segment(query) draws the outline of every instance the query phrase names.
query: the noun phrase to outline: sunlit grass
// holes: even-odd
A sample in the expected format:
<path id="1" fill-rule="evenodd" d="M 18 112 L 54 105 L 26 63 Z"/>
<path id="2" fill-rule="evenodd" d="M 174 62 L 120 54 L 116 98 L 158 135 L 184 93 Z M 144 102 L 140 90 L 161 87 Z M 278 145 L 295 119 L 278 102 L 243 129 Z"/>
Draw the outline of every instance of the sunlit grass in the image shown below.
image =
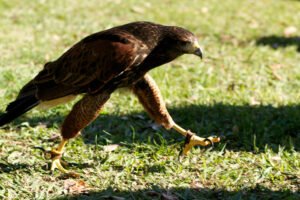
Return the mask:
<path id="1" fill-rule="evenodd" d="M 55 59 L 73 44 L 88 34 L 132 21 L 143 20 L 186 27 L 197 35 L 205 51 L 205 59 L 201 62 L 197 57 L 185 56 L 165 66 L 152 70 L 151 74 L 158 84 L 174 119 L 179 124 L 204 136 L 213 134 L 225 137 L 221 143 L 212 148 L 196 148 L 179 163 L 178 155 L 184 139 L 174 131 L 169 132 L 155 125 L 145 113 L 135 97 L 128 92 L 122 91 L 115 93 L 105 107 L 98 119 L 83 131 L 82 135 L 70 142 L 64 155 L 65 160 L 71 163 L 69 168 L 81 174 L 81 179 L 61 179 L 59 171 L 51 175 L 47 169 L 47 161 L 35 146 L 51 147 L 58 142 L 53 136 L 59 134 L 59 127 L 74 102 L 48 110 L 34 110 L 19 118 L 8 127 L 0 130 L 0 198 L 9 199 L 46 199 L 74 197 L 92 199 L 120 197 L 128 199 L 163 199 L 169 197 L 184 199 L 299 199 L 300 171 L 300 116 L 299 95 L 300 81 L 299 50 L 300 42 L 274 49 L 274 45 L 258 45 L 259 39 L 273 35 L 286 38 L 284 31 L 288 26 L 300 27 L 300 2 L 291 0 L 241 1 L 200 1 L 195 0 L 177 1 L 162 1 L 154 0 L 146 2 L 133 0 L 127 1 L 80 1 L 58 1 L 28 1 L 24 3 L 14 0 L 0 1 L 0 103 L 0 108 L 3 112 L 6 105 L 15 98 L 20 88 L 40 70 L 45 62 Z M 86 191 L 72 191 L 68 185 L 68 181 L 77 182 L 83 180 Z M 112 144 L 120 145 L 115 151 L 107 152 L 103 147 Z M 292 37 L 299 37 L 299 30 Z"/>

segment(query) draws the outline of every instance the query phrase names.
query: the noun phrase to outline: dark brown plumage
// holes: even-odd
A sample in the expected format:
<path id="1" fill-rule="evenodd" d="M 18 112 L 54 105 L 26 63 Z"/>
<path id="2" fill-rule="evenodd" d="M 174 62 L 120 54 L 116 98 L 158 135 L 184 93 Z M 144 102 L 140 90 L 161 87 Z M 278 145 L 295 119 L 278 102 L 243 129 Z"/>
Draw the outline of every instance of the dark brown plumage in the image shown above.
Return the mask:
<path id="1" fill-rule="evenodd" d="M 43 105 L 47 104 L 51 105 L 63 102 L 78 94 L 86 94 L 80 101 L 76 103 L 72 110 L 66 118 L 62 126 L 61 133 L 64 141 L 65 140 L 75 137 L 80 131 L 98 116 L 100 110 L 115 89 L 122 87 L 129 87 L 136 94 L 146 110 L 155 121 L 168 129 L 173 128 L 186 136 L 186 131 L 174 123 L 166 108 L 157 86 L 152 78 L 146 74 L 149 70 L 169 62 L 184 54 L 193 54 L 202 57 L 202 53 L 195 36 L 187 30 L 179 27 L 171 26 L 165 26 L 148 22 L 136 22 L 116 27 L 90 35 L 76 44 L 55 61 L 46 63 L 42 71 L 32 80 L 22 88 L 16 100 L 9 104 L 4 115 L 0 117 L 0 127 L 39 104 Z M 58 151 L 62 150 L 65 143 L 59 146 Z"/>
<path id="2" fill-rule="evenodd" d="M 170 26 L 164 26 L 147 22 L 135 22 L 93 34 L 85 38 L 76 44 L 55 61 L 46 63 L 44 69 L 31 81 L 22 88 L 16 100 L 10 104 L 7 108 L 8 113 L 23 105 L 28 102 L 29 106 L 35 106 L 41 103 L 47 104 L 51 101 L 71 95 L 76 95 L 82 93 L 89 95 L 97 95 L 105 92 L 110 93 L 119 87 L 127 87 L 132 85 L 138 81 L 151 69 L 168 62 L 185 53 L 195 53 L 189 51 L 189 45 L 193 45 L 196 40 L 195 36 L 188 31 L 182 28 Z"/>

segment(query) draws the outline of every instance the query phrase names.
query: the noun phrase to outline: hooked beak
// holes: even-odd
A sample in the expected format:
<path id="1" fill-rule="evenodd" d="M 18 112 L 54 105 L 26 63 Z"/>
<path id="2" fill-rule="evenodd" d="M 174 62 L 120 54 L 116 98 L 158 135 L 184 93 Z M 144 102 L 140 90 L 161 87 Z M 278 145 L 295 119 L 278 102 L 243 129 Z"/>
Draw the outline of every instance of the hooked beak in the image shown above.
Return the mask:
<path id="1" fill-rule="evenodd" d="M 199 42 L 195 42 L 193 46 L 194 47 L 194 51 L 193 54 L 199 56 L 202 60 L 203 56 L 203 52 L 199 44 L 197 43 Z"/>
<path id="2" fill-rule="evenodd" d="M 203 54 L 201 48 L 200 47 L 198 48 L 194 51 L 194 54 L 198 56 L 202 59 L 203 58 Z"/>

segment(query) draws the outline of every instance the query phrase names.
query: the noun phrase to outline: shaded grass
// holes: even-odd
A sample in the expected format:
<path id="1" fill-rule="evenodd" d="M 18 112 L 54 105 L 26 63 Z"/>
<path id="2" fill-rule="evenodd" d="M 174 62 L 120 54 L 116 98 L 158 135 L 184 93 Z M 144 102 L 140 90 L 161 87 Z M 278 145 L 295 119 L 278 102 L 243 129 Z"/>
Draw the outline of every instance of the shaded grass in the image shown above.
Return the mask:
<path id="1" fill-rule="evenodd" d="M 246 105 L 242 106 L 228 105 L 217 103 L 211 105 L 192 105 L 180 106 L 173 108 L 169 108 L 169 111 L 177 123 L 183 124 L 204 137 L 214 134 L 222 137 L 224 143 L 230 143 L 226 149 L 250 151 L 263 150 L 266 145 L 274 151 L 278 151 L 279 147 L 284 147 L 288 150 L 292 150 L 299 151 L 300 141 L 299 123 L 297 123 L 300 119 L 300 109 L 298 105 L 283 106 L 275 107 L 271 105 L 261 106 L 254 106 Z M 94 144 L 97 142 L 102 141 L 101 145 L 106 145 L 108 140 L 111 143 L 119 143 L 123 141 L 134 143 L 132 136 L 136 141 L 147 143 L 150 136 L 154 138 L 153 134 L 158 131 L 168 141 L 173 139 L 178 142 L 183 139 L 181 135 L 161 129 L 149 118 L 145 112 L 132 112 L 129 114 L 118 114 L 102 113 L 96 121 L 82 131 L 82 137 L 85 143 Z M 44 117 L 42 116 L 21 117 L 13 122 L 14 127 L 25 121 L 27 126 L 34 127 L 44 126 L 50 129 L 55 129 L 63 122 L 64 116 L 57 112 Z M 134 132 L 138 133 L 133 136 Z"/>
<path id="2" fill-rule="evenodd" d="M 64 159 L 71 163 L 69 168 L 82 174 L 81 179 L 90 188 L 87 192 L 73 191 L 65 185 L 70 179 L 63 179 L 57 171 L 51 176 L 47 170 L 48 165 L 41 152 L 33 147 L 40 146 L 49 148 L 58 142 L 53 136 L 58 135 L 60 124 L 74 102 L 67 105 L 44 111 L 34 110 L 18 119 L 7 127 L 0 129 L 0 197 L 5 199 L 102 198 L 124 197 L 130 199 L 158 199 L 173 195 L 180 199 L 299 199 L 300 162 L 299 145 L 300 120 L 299 97 L 300 80 L 299 55 L 297 43 L 290 43 L 291 37 L 281 41 L 285 27 L 290 26 L 300 27 L 299 1 L 236 1 L 230 0 L 221 2 L 216 0 L 200 2 L 195 0 L 187 1 L 150 1 L 146 3 L 134 0 L 124 1 L 46 1 L 29 1 L 21 5 L 16 0 L 0 1 L 0 95 L 0 106 L 3 111 L 6 104 L 15 98 L 19 89 L 39 71 L 45 62 L 55 59 L 67 48 L 86 35 L 106 28 L 136 20 L 147 20 L 167 24 L 184 26 L 197 34 L 206 54 L 203 63 L 194 57 L 185 56 L 166 66 L 153 70 L 151 74 L 157 82 L 176 122 L 204 136 L 213 134 L 224 136 L 222 142 L 213 148 L 195 148 L 190 155 L 180 163 L 177 158 L 183 141 L 182 137 L 173 131 L 169 132 L 157 127 L 144 113 L 136 98 L 123 91 L 114 94 L 97 120 L 84 130 L 81 136 L 68 143 Z M 103 145 L 120 144 L 120 148 L 111 152 L 104 151 Z M 261 40 L 274 35 L 278 36 L 270 42 L 259 45 Z M 281 48 L 272 49 L 273 41 L 278 42 L 279 37 Z"/>
<path id="3" fill-rule="evenodd" d="M 276 49 L 282 47 L 295 46 L 297 47 L 297 51 L 300 52 L 300 37 L 286 37 L 271 35 L 273 36 L 267 36 L 260 38 L 257 42 L 258 45 L 268 45 L 273 48 Z"/>
<path id="4" fill-rule="evenodd" d="M 169 189 L 161 188 L 153 185 L 151 189 L 132 191 L 116 191 L 112 188 L 108 188 L 103 191 L 92 192 L 88 194 L 73 195 L 68 197 L 68 199 L 105 199 L 123 197 L 127 199 L 143 199 L 148 200 L 170 198 L 191 199 L 289 199 L 296 200 L 300 196 L 287 191 L 271 191 L 266 188 L 259 186 L 255 188 L 246 190 L 243 189 L 238 191 L 225 191 L 217 189 L 203 188 L 167 188 Z M 65 198 L 55 198 L 58 200 L 67 199 Z"/>

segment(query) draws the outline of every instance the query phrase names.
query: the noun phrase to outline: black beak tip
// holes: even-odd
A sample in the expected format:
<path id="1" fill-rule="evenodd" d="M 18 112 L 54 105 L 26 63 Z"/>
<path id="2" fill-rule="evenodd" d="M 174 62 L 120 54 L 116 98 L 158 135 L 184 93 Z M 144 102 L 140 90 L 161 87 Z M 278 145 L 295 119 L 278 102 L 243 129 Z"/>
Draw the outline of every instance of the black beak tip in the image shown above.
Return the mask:
<path id="1" fill-rule="evenodd" d="M 201 52 L 199 56 L 202 60 L 203 58 L 203 54 Z"/>
<path id="2" fill-rule="evenodd" d="M 198 56 L 202 59 L 203 59 L 203 54 L 201 49 L 199 47 L 195 52 L 194 54 Z"/>

